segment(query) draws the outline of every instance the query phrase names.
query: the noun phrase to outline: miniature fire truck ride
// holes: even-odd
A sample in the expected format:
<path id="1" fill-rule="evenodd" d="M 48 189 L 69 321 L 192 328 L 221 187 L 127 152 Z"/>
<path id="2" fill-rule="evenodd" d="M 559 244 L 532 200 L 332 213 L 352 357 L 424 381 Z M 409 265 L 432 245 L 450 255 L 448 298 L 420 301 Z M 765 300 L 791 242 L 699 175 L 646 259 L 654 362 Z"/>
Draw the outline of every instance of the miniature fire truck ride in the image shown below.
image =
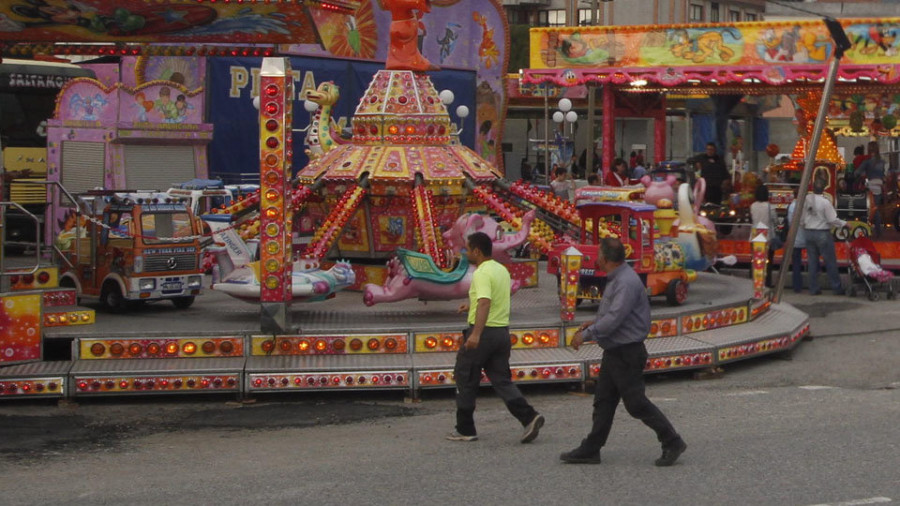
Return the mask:
<path id="1" fill-rule="evenodd" d="M 81 220 L 74 213 L 69 226 L 60 232 L 56 243 L 63 256 L 60 286 L 76 288 L 80 298 L 97 298 L 109 311 L 119 311 L 150 301 L 171 300 L 177 308 L 188 308 L 201 291 L 202 274 L 199 268 L 200 249 L 197 223 L 185 202 L 170 198 L 165 193 L 97 191 L 78 197 L 86 214 Z"/>
<path id="2" fill-rule="evenodd" d="M 644 281 L 650 296 L 665 295 L 668 305 L 680 305 L 687 299 L 688 283 L 696 281 L 697 272 L 685 268 L 686 257 L 682 247 L 674 237 L 660 234 L 656 221 L 657 207 L 645 203 L 620 201 L 616 202 L 590 202 L 577 205 L 582 220 L 581 244 L 558 243 L 549 253 L 548 272 L 559 276 L 560 257 L 567 248 L 574 246 L 583 254 L 577 300 L 599 300 L 602 296 L 606 281 L 606 275 L 597 264 L 600 240 L 605 237 L 618 237 L 626 248 L 626 260 Z"/>

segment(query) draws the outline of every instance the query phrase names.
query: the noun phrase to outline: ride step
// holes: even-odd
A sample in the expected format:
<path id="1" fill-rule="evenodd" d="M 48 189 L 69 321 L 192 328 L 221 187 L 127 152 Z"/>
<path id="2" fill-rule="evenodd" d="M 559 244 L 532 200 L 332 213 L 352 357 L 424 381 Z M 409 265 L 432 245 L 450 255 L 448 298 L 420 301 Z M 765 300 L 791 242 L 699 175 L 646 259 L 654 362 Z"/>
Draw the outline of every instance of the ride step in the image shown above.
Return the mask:
<path id="1" fill-rule="evenodd" d="M 64 306 L 58 306 L 44 307 L 43 312 L 43 319 L 42 323 L 43 327 L 57 327 L 79 325 L 90 325 L 95 323 L 95 310 L 90 308 L 83 307 L 75 305 L 66 305 Z"/>

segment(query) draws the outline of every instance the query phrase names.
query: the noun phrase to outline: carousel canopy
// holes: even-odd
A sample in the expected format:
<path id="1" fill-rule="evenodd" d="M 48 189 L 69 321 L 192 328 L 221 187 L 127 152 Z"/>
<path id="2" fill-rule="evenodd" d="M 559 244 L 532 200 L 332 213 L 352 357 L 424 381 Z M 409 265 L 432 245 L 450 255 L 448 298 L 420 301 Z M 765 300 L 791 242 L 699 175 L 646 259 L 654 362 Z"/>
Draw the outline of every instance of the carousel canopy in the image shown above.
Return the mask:
<path id="1" fill-rule="evenodd" d="M 822 87 L 827 71 L 827 64 L 834 52 L 834 44 L 822 20 L 670 25 L 532 28 L 530 32 L 530 68 L 522 71 L 521 81 L 533 85 L 571 86 L 610 83 L 635 92 L 676 89 L 688 92 L 719 94 L 788 94 Z M 846 19 L 840 21 L 852 44 L 841 60 L 838 87 L 860 93 L 890 85 L 900 85 L 900 65 L 896 57 L 900 49 L 900 39 L 893 35 L 900 27 L 900 18 Z"/>

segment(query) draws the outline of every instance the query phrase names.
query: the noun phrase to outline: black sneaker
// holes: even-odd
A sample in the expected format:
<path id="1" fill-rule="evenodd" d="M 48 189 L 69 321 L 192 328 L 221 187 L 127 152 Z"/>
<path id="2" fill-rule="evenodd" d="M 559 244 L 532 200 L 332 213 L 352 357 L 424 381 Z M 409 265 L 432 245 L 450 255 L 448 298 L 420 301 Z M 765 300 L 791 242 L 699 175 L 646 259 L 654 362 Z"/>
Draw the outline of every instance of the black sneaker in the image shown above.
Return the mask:
<path id="1" fill-rule="evenodd" d="M 686 450 L 687 446 L 685 442 L 680 438 L 668 447 L 664 447 L 661 457 L 655 461 L 655 466 L 666 467 L 674 464 L 682 453 Z"/>
<path id="2" fill-rule="evenodd" d="M 599 450 L 595 451 L 591 451 L 579 446 L 573 450 L 560 454 L 560 460 L 566 463 L 581 464 L 601 464 L 601 458 Z"/>
<path id="3" fill-rule="evenodd" d="M 534 440 L 538 436 L 540 428 L 544 425 L 545 420 L 544 416 L 540 414 L 536 414 L 530 423 L 526 426 L 523 434 L 521 438 L 521 443 L 528 443 Z"/>

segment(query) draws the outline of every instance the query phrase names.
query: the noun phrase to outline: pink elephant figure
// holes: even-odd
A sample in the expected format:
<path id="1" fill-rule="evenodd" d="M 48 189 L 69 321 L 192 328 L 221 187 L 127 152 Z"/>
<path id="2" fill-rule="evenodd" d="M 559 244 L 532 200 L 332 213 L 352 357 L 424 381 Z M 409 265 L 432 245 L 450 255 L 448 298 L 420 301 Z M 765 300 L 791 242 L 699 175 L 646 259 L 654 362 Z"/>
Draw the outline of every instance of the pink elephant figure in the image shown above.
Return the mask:
<path id="1" fill-rule="evenodd" d="M 365 284 L 363 300 L 366 306 L 384 302 L 393 302 L 415 298 L 424 301 L 443 301 L 467 298 L 475 267 L 470 265 L 466 257 L 462 257 L 454 271 L 448 273 L 438 270 L 430 256 L 415 252 L 399 249 L 397 256 L 388 261 L 388 275 L 383 285 Z M 412 272 L 412 264 L 421 266 L 423 262 L 430 262 L 430 268 L 422 271 Z M 515 293 L 523 284 L 514 278 L 511 282 L 511 293 Z M 406 257 L 412 258 L 415 262 L 405 262 Z"/>
<path id="2" fill-rule="evenodd" d="M 655 181 L 648 175 L 641 178 L 641 182 L 646 188 L 644 198 L 645 202 L 654 205 L 659 208 L 672 208 L 675 200 L 675 190 L 674 188 L 677 184 L 677 177 L 673 174 L 669 174 L 664 181 Z"/>
<path id="3" fill-rule="evenodd" d="M 488 216 L 474 213 L 465 214 L 459 217 L 450 229 L 444 232 L 443 236 L 446 246 L 458 255 L 466 248 L 468 236 L 475 232 L 483 232 L 493 239 L 493 249 L 492 258 L 501 263 L 508 263 L 512 260 L 507 251 L 523 244 L 527 239 L 531 224 L 536 216 L 533 210 L 526 213 L 522 218 L 522 226 L 518 232 L 511 234 L 505 232 L 498 222 Z"/>

